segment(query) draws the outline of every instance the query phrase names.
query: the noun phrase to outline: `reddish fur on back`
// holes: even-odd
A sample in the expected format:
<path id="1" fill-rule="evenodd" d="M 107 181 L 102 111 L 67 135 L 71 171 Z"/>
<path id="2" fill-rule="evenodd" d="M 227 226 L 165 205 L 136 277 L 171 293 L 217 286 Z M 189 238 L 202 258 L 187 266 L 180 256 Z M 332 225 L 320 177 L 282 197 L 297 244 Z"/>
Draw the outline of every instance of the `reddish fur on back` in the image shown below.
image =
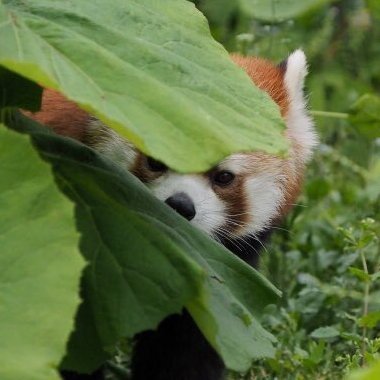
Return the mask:
<path id="1" fill-rule="evenodd" d="M 89 119 L 88 113 L 78 107 L 74 102 L 70 101 L 58 92 L 46 88 L 43 93 L 41 109 L 39 112 L 33 113 L 26 111 L 24 113 L 39 122 L 49 127 L 59 134 L 73 138 L 80 141 L 83 141 Z"/>

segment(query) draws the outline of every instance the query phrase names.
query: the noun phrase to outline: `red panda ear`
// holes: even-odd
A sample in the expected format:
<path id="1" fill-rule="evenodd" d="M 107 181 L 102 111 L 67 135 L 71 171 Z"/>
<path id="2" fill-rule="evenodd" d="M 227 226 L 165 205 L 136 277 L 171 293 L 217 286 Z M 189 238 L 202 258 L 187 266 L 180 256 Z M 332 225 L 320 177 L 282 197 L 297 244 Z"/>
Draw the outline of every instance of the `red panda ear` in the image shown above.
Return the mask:
<path id="1" fill-rule="evenodd" d="M 284 84 L 284 70 L 271 62 L 262 58 L 242 56 L 238 54 L 232 54 L 231 57 L 234 62 L 243 69 L 244 69 L 256 86 L 268 93 L 271 97 L 278 105 L 280 108 L 281 114 L 285 117 L 288 107 L 288 102 L 287 95 Z"/>
<path id="2" fill-rule="evenodd" d="M 279 64 L 280 69 L 284 72 L 284 82 L 287 92 L 290 101 L 303 100 L 303 93 L 304 81 L 308 71 L 306 57 L 302 50 L 298 49 L 289 55 L 287 59 L 283 61 Z"/>
<path id="3" fill-rule="evenodd" d="M 304 52 L 299 49 L 290 54 L 289 57 L 278 66 L 283 71 L 283 79 L 288 101 L 288 108 L 286 116 L 287 132 L 290 140 L 296 144 L 299 157 L 302 161 L 306 161 L 310 158 L 313 148 L 317 143 L 317 138 L 313 126 L 313 122 L 307 110 L 307 102 L 304 93 L 304 84 L 305 78 L 308 72 L 308 68 L 306 58 Z"/>

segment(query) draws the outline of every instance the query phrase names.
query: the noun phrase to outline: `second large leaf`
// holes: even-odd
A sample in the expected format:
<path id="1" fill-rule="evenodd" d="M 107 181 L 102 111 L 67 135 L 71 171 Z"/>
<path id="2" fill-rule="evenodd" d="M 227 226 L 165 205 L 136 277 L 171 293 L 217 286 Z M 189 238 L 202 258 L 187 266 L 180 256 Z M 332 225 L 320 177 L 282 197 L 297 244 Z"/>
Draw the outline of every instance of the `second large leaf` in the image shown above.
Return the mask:
<path id="1" fill-rule="evenodd" d="M 261 326 L 257 320 L 266 304 L 276 302 L 278 292 L 268 281 L 242 261 L 200 231 L 196 229 L 174 211 L 154 197 L 145 186 L 129 173 L 118 168 L 85 146 L 37 128 L 23 117 L 16 120 L 11 124 L 31 128 L 32 139 L 43 158 L 53 164 L 53 170 L 62 189 L 76 204 L 78 227 L 82 234 L 81 249 L 89 265 L 84 275 L 83 290 L 84 303 L 78 321 L 77 329 L 73 339 L 87 348 L 77 351 L 78 345 L 71 344 L 76 350 L 70 352 L 64 364 L 66 368 L 87 371 L 94 369 L 102 359 L 101 350 L 111 348 L 124 337 L 155 327 L 159 321 L 167 315 L 181 310 L 183 306 L 187 308 L 208 340 L 223 358 L 227 367 L 239 371 L 247 370 L 253 358 L 273 356 L 272 337 Z M 83 340 L 92 326 L 92 340 Z M 87 355 L 90 350 L 93 356 Z"/>

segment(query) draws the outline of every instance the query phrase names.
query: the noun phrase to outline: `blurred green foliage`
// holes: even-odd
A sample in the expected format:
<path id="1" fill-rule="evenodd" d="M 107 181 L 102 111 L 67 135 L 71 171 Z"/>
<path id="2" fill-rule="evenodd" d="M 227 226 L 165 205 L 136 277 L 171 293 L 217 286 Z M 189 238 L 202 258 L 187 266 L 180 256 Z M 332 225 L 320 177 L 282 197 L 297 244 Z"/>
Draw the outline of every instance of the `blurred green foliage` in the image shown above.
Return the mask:
<path id="1" fill-rule="evenodd" d="M 297 15 L 287 16 L 280 6 L 291 1 L 271 0 L 251 1 L 251 3 L 271 4 L 275 17 L 263 19 L 255 7 L 247 11 L 248 0 L 197 0 L 196 4 L 205 14 L 209 21 L 213 35 L 230 51 L 265 57 L 280 62 L 293 50 L 300 47 L 305 50 L 309 62 L 310 74 L 307 81 L 310 107 L 314 113 L 321 143 L 309 168 L 303 195 L 286 221 L 274 235 L 263 256 L 261 271 L 285 293 L 279 305 L 270 307 L 262 322 L 278 339 L 276 357 L 272 359 L 254 363 L 250 374 L 245 375 L 231 374 L 233 379 L 342 379 L 355 368 L 363 367 L 380 359 L 380 250 L 379 246 L 380 226 L 380 97 L 380 2 L 376 0 L 353 0 L 304 2 Z"/>

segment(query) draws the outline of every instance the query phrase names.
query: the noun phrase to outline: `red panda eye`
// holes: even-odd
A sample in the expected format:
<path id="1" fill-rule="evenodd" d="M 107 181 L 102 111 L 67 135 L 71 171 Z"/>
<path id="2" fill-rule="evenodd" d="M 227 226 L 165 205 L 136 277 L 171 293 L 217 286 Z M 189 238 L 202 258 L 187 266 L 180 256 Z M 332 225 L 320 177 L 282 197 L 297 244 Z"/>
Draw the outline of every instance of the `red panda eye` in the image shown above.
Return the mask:
<path id="1" fill-rule="evenodd" d="M 146 160 L 147 167 L 152 171 L 155 172 L 163 172 L 167 170 L 167 166 L 161 162 L 150 157 L 147 157 Z"/>
<path id="2" fill-rule="evenodd" d="M 236 176 L 232 173 L 228 171 L 222 170 L 222 171 L 215 172 L 212 178 L 213 182 L 218 185 L 221 186 L 226 186 L 230 184 L 231 184 L 235 177 Z"/>

